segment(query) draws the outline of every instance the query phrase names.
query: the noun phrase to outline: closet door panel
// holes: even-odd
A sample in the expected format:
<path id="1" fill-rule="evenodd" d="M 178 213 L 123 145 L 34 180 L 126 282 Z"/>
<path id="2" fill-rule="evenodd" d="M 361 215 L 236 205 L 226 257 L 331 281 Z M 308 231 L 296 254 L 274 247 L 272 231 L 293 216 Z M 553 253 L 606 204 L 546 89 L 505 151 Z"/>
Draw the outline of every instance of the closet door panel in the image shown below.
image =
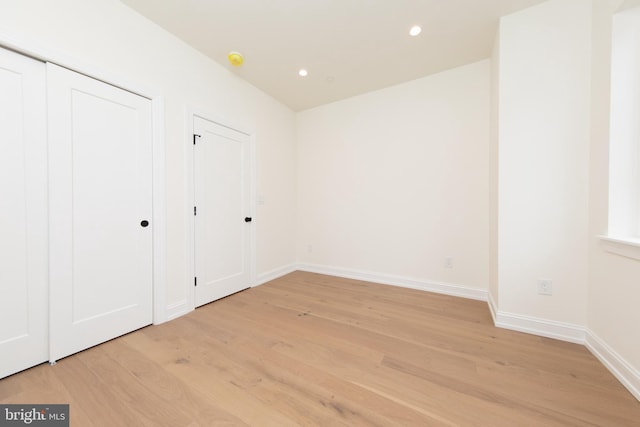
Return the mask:
<path id="1" fill-rule="evenodd" d="M 48 360 L 48 328 L 47 239 L 47 165 L 45 64 L 0 47 L 0 378 Z"/>
<path id="2" fill-rule="evenodd" d="M 49 118 L 50 169 L 51 289 L 50 306 L 51 360 L 55 360 L 152 323 L 152 146 L 151 101 L 127 91 L 51 64 L 47 64 Z"/>

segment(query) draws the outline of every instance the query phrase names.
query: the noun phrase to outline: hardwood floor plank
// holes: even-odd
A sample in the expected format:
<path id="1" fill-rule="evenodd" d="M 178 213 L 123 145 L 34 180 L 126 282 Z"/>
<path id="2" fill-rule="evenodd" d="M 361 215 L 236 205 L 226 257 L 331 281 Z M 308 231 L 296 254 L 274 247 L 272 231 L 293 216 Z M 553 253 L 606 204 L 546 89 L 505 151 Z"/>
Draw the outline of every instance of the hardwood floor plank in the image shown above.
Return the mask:
<path id="1" fill-rule="evenodd" d="M 328 354 L 328 358 L 324 363 L 320 362 L 318 366 L 324 369 L 328 369 L 333 363 L 333 369 L 338 369 L 342 368 L 342 374 L 357 381 L 363 381 L 363 375 L 353 378 L 354 372 L 358 371 L 361 365 L 355 361 L 351 361 L 354 363 L 347 363 L 344 357 L 338 358 Z M 419 392 L 438 396 L 442 396 L 451 390 L 443 390 L 439 387 L 429 387 L 422 386 Z M 491 425 L 514 425 L 513 420 L 503 424 L 499 424 L 505 421 L 505 415 L 501 413 L 500 417 L 496 418 Z M 461 425 L 470 425 L 474 421 L 473 414 L 467 419 L 461 419 L 467 423 Z M 291 353 L 296 353 L 302 350 L 289 346 L 283 348 L 291 348 Z M 259 308 L 255 309 L 251 308 L 250 312 L 245 314 L 247 316 L 252 316 Z M 379 367 L 369 366 L 367 370 L 377 369 L 377 373 L 381 373 Z M 464 396 L 453 396 L 460 404 Z M 470 373 L 474 370 L 475 366 L 470 363 L 468 371 Z M 317 357 L 308 359 L 313 363 L 318 364 Z M 233 317 L 228 311 L 221 317 Z M 293 328 L 296 323 L 289 323 L 286 328 Z M 396 377 L 396 373 L 389 377 L 392 383 Z M 459 415 L 449 414 L 449 416 L 459 419 L 461 418 Z M 318 330 L 314 330 L 312 336 L 317 336 Z M 272 319 L 275 317 L 270 312 L 268 318 Z M 437 405 L 437 398 L 430 404 Z M 416 390 L 411 390 L 410 393 L 415 394 Z M 521 418 L 515 418 L 519 421 L 523 421 Z M 343 364 L 340 368 L 336 364 Z M 332 342 L 331 346 L 333 349 L 334 345 Z M 325 342 L 326 337 L 321 341 Z M 243 303 L 242 307 L 247 307 Z M 307 342 L 303 345 L 307 347 Z M 296 339 L 299 343 L 300 338 Z M 367 387 L 366 383 L 362 386 Z M 365 375 L 368 371 L 363 372 Z M 555 424 L 558 425 L 566 425 L 564 424 Z M 383 339 L 387 339 L 385 336 Z M 409 407 L 410 405 L 405 405 Z M 433 384 L 428 385 L 432 386 Z"/>
<path id="2" fill-rule="evenodd" d="M 356 363 L 361 360 L 360 355 L 354 355 L 342 350 L 332 350 L 319 346 L 306 339 L 301 345 L 301 335 L 290 335 L 263 325 L 255 324 L 261 334 L 246 334 L 239 340 L 234 343 L 233 354 L 243 359 L 243 355 L 250 355 L 242 364 L 254 364 L 253 360 L 257 357 L 263 367 L 255 366 L 254 370 L 263 372 L 262 380 L 277 378 L 280 387 L 293 388 L 292 393 L 296 395 L 305 394 L 300 391 L 318 385 L 326 385 L 326 388 L 315 389 L 309 403 L 318 407 L 331 408 L 346 417 L 350 416 L 348 425 L 399 425 L 406 425 L 407 420 L 412 420 L 416 426 L 421 422 L 427 425 L 435 420 L 416 414 L 411 414 L 408 410 L 383 399 L 364 390 L 360 390 L 351 383 L 343 380 L 339 375 L 335 375 L 334 364 L 320 365 L 319 369 L 313 369 L 309 359 L 320 360 L 312 356 L 315 351 L 326 353 L 327 358 L 335 360 L 352 360 Z M 382 423 L 373 421 L 363 422 L 363 413 L 377 414 L 375 409 L 386 404 Z M 219 323 L 233 330 L 237 323 L 232 316 L 215 316 Z M 353 399 L 359 407 L 349 409 L 344 402 L 348 402 Z M 382 360 L 380 355 L 369 366 L 376 366 Z M 264 339 L 265 336 L 277 336 L 279 340 Z M 347 389 L 344 393 L 338 394 L 337 390 Z M 364 411 L 362 405 L 372 406 Z M 280 368 L 274 372 L 270 372 L 275 366 Z M 300 352 L 301 347 L 310 351 Z M 335 421 L 330 423 L 335 426 Z"/>
<path id="3" fill-rule="evenodd" d="M 26 404 L 30 403 L 53 404 L 70 404 L 70 420 L 76 425 L 91 427 L 95 425 L 85 410 L 69 392 L 64 378 L 59 378 L 59 371 L 47 364 L 42 364 L 4 379 L 0 380 L 0 402 L 10 404 Z"/>
<path id="4" fill-rule="evenodd" d="M 136 377 L 122 367 L 118 360 L 111 357 L 106 351 L 115 344 L 109 342 L 88 351 L 80 353 L 78 356 L 91 373 L 101 380 L 103 385 L 118 403 L 120 407 L 126 407 L 134 413 L 140 424 L 158 426 L 188 426 L 191 422 L 191 418 L 186 414 L 180 411 L 150 391 L 148 387 L 138 381 Z"/>
<path id="5" fill-rule="evenodd" d="M 318 426 L 472 426 L 495 427 L 532 426 L 640 426 L 640 404 L 584 346 L 495 328 L 485 302 L 311 273 L 297 272 L 215 302 L 168 323 L 148 327 L 59 361 L 55 366 L 42 365 L 0 380 L 0 403 L 70 403 L 72 426 L 165 426 L 188 427 L 208 426 L 271 427 Z"/>
<path id="6" fill-rule="evenodd" d="M 52 367 L 60 380 L 64 382 L 67 389 L 76 403 L 74 407 L 70 407 L 70 418 L 72 423 L 76 422 L 74 413 L 76 405 L 83 409 L 91 418 L 94 425 L 129 425 L 152 426 L 150 421 L 140 416 L 132 407 L 121 400 L 116 390 L 111 388 L 85 364 L 87 354 L 96 351 L 95 347 L 62 360 Z"/>
<path id="7" fill-rule="evenodd" d="M 259 399 L 250 391 L 261 383 L 259 373 L 249 370 L 228 357 L 212 341 L 207 339 L 206 334 L 196 333 L 195 338 L 190 323 L 185 322 L 175 333 L 171 331 L 175 325 L 169 324 L 161 325 L 168 336 L 162 340 L 154 339 L 142 334 L 127 337 L 127 341 L 143 348 L 148 357 L 163 366 L 165 370 L 178 377 L 198 394 L 222 407 L 248 425 L 281 426 L 293 426 L 297 424 L 274 409 L 269 403 L 271 396 L 264 400 Z M 144 330 L 153 337 L 158 330 Z M 185 337 L 178 336 L 180 331 L 184 332 Z"/>

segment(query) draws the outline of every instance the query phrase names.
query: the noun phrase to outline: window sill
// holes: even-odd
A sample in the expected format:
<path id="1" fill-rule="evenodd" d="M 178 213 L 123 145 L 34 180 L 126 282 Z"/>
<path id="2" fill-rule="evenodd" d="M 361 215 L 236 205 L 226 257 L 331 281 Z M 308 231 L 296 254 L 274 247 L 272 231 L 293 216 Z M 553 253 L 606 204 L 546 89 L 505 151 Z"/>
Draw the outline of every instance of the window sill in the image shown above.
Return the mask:
<path id="1" fill-rule="evenodd" d="M 637 260 L 640 260 L 640 239 L 627 237 L 616 237 L 600 235 L 601 245 L 605 251 Z"/>

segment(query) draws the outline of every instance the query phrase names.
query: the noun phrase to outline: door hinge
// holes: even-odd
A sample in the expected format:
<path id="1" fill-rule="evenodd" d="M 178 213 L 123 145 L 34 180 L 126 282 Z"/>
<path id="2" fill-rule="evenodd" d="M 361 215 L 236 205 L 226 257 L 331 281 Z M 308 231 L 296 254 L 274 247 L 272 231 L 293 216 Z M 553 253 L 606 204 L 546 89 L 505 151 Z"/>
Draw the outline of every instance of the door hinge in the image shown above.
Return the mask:
<path id="1" fill-rule="evenodd" d="M 195 205 L 193 211 L 195 217 L 197 214 L 197 208 Z"/>
<path id="2" fill-rule="evenodd" d="M 197 286 L 197 277 L 194 277 L 194 286 Z"/>
<path id="3" fill-rule="evenodd" d="M 194 134 L 193 135 L 193 145 L 196 145 L 196 138 L 200 138 L 201 136 L 202 135 Z"/>

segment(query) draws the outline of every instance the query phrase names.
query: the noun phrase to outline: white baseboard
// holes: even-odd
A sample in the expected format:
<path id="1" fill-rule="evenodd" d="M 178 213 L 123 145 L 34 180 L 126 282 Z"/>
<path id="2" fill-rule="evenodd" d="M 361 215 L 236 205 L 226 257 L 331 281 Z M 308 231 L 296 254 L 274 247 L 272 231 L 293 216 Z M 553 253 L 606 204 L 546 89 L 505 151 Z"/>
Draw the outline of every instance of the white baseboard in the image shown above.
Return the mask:
<path id="1" fill-rule="evenodd" d="M 495 326 L 497 322 L 497 304 L 494 299 L 491 293 L 489 291 L 488 294 L 488 301 L 487 301 L 491 316 L 492 316 L 493 322 Z"/>
<path id="2" fill-rule="evenodd" d="M 498 327 L 560 340 L 580 344 L 585 344 L 586 329 L 579 325 L 560 322 L 516 314 L 504 312 L 497 310 L 494 315 L 494 325 Z M 496 310 L 494 305 L 492 310 Z"/>
<path id="3" fill-rule="evenodd" d="M 499 311 L 490 293 L 488 302 L 489 308 L 494 319 L 495 326 L 507 329 L 584 345 L 629 391 L 640 402 L 640 372 L 636 369 L 623 358 L 604 341 L 588 329 L 578 325 L 519 315 Z"/>
<path id="4" fill-rule="evenodd" d="M 421 280 L 366 271 L 362 271 L 343 268 L 311 264 L 297 264 L 298 270 L 352 279 L 408 288 L 449 295 L 471 299 L 485 301 L 487 300 L 487 291 L 448 283 Z"/>
<path id="5" fill-rule="evenodd" d="M 585 345 L 590 352 L 622 383 L 636 399 L 640 401 L 640 372 L 631 365 L 605 342 L 589 329 L 578 325 L 564 323 L 508 313 L 500 312 L 491 294 L 488 295 L 488 303 L 495 326 L 503 328 Z"/>
<path id="6" fill-rule="evenodd" d="M 592 331 L 588 331 L 585 342 L 586 346 L 609 370 L 630 392 L 636 399 L 640 401 L 640 372 L 632 366 L 607 344 L 594 333 Z"/>
<path id="7" fill-rule="evenodd" d="M 278 278 L 298 270 L 297 264 L 290 264 L 285 266 L 281 267 L 262 273 L 256 277 L 256 282 L 253 287 L 259 286 L 270 281 Z"/>
<path id="8" fill-rule="evenodd" d="M 172 320 L 184 315 L 193 310 L 193 307 L 189 307 L 188 300 L 184 300 L 177 303 L 172 304 L 167 306 L 167 321 Z"/>

